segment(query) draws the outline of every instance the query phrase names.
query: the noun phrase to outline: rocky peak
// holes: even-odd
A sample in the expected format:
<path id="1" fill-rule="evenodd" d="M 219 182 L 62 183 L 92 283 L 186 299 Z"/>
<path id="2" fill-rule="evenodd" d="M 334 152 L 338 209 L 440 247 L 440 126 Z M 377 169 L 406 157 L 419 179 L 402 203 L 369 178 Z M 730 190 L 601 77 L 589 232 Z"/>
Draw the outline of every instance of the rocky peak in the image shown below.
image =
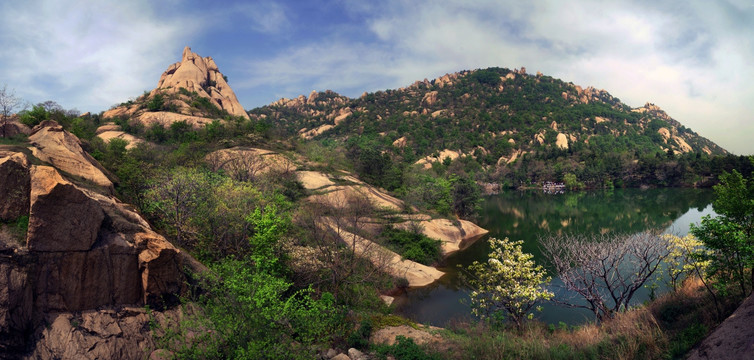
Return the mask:
<path id="1" fill-rule="evenodd" d="M 157 88 L 149 95 L 154 95 L 163 91 L 177 92 L 181 87 L 191 92 L 196 92 L 202 97 L 209 98 L 214 105 L 234 116 L 240 116 L 248 119 L 248 115 L 240 104 L 235 94 L 228 84 L 212 57 L 202 57 L 195 53 L 187 46 L 184 49 L 181 62 L 170 65 L 160 78 Z"/>

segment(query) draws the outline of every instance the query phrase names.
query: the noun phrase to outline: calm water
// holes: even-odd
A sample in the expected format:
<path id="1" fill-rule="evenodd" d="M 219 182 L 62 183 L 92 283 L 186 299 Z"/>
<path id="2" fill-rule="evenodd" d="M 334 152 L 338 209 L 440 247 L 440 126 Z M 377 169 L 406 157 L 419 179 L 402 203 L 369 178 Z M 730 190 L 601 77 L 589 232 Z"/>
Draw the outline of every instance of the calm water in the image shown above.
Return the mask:
<path id="1" fill-rule="evenodd" d="M 533 254 L 539 263 L 546 265 L 539 249 L 538 238 L 542 234 L 566 232 L 570 233 L 593 234 L 612 232 L 634 233 L 650 229 L 660 229 L 680 235 L 688 234 L 689 224 L 699 222 L 703 215 L 714 214 L 710 205 L 715 196 L 711 190 L 697 189 L 617 189 L 613 191 L 569 192 L 563 194 L 547 195 L 537 191 L 514 191 L 486 198 L 478 223 L 490 231 L 490 236 L 524 241 L 523 250 Z M 398 312 L 421 323 L 443 326 L 451 320 L 471 317 L 467 302 L 469 290 L 460 283 L 457 274 L 457 265 L 467 266 L 476 260 L 485 261 L 490 248 L 484 237 L 467 249 L 448 258 L 440 269 L 448 274 L 430 287 L 414 290 L 396 300 Z M 544 304 L 543 312 L 538 315 L 539 319 L 548 323 L 565 322 L 573 325 L 593 320 L 593 315 L 583 309 L 573 309 Z M 640 303 L 648 299 L 648 290 L 634 296 L 634 302 Z M 559 279 L 554 279 L 551 288 L 558 295 Z"/>

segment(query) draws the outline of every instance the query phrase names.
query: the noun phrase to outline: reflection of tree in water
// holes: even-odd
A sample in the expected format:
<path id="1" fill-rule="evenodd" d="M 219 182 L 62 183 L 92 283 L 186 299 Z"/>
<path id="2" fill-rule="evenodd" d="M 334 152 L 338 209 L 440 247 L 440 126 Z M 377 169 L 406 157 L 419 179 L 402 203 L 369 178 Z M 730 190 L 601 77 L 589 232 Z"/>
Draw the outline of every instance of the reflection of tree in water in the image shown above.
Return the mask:
<path id="1" fill-rule="evenodd" d="M 635 233 L 654 228 L 666 228 L 681 216 L 693 208 L 701 212 L 713 201 L 714 193 L 710 190 L 688 189 L 674 189 L 616 189 L 612 191 L 580 192 L 568 192 L 556 195 L 547 195 L 537 191 L 520 192 L 513 191 L 487 198 L 480 213 L 479 225 L 491 231 L 489 236 L 501 238 L 506 237 L 512 240 L 524 240 L 523 250 L 533 254 L 537 262 L 547 266 L 540 250 L 539 236 L 548 232 L 578 234 L 598 234 L 604 232 L 622 232 Z M 467 266 L 474 261 L 485 261 L 490 250 L 484 239 L 473 244 L 468 248 L 449 257 L 441 270 L 447 273 L 440 281 L 427 288 L 410 291 L 406 298 L 401 299 L 400 312 L 421 321 L 436 321 L 436 325 L 441 325 L 452 317 L 468 317 L 471 311 L 464 305 L 460 305 L 459 301 L 467 297 L 468 290 L 458 278 L 457 265 Z M 584 321 L 576 319 L 581 315 L 575 314 L 573 319 L 564 321 Z"/>
<path id="2" fill-rule="evenodd" d="M 636 233 L 649 229 L 666 229 L 675 220 L 692 208 L 704 209 L 714 197 L 713 191 L 694 189 L 617 189 L 609 191 L 579 192 L 568 192 L 564 194 L 550 195 L 537 191 L 514 191 L 488 198 L 483 205 L 479 224 L 490 231 L 490 236 L 507 237 L 513 240 L 524 240 L 524 250 L 533 253 L 537 259 L 541 259 L 537 240 L 539 235 L 551 232 L 555 233 L 604 234 L 609 232 Z M 450 263 L 464 263 L 472 258 L 484 257 L 488 250 L 486 244 L 476 244 L 457 259 L 450 259 Z"/>

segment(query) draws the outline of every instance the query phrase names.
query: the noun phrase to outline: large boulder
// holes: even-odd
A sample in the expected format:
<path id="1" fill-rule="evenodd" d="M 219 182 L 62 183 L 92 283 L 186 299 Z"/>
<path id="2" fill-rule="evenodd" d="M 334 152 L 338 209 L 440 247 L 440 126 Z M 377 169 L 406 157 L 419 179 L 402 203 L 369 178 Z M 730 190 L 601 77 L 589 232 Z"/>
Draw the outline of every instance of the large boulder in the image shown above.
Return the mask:
<path id="1" fill-rule="evenodd" d="M 101 187 L 113 190 L 113 184 L 105 174 L 100 164 L 82 149 L 80 141 L 76 136 L 63 129 L 60 125 L 53 121 L 44 121 L 33 128 L 29 140 L 32 145 L 31 149 L 34 156 L 54 166 L 58 169 L 71 175 L 85 179 Z"/>
<path id="2" fill-rule="evenodd" d="M 48 166 L 33 166 L 31 170 L 31 208 L 27 244 L 30 250 L 40 252 L 71 251 L 89 251 L 96 240 L 104 215 L 102 210 L 96 202 L 71 183 L 63 179 L 56 169 Z"/>
<path id="3" fill-rule="evenodd" d="M 69 320 L 79 312 L 94 309 L 149 306 L 153 309 L 161 309 L 175 301 L 186 291 L 184 265 L 195 271 L 203 271 L 202 265 L 172 245 L 163 237 L 152 230 L 147 222 L 130 206 L 121 202 L 98 187 L 85 182 L 79 185 L 71 180 L 76 175 L 60 171 L 54 167 L 45 165 L 32 165 L 18 148 L 4 147 L 0 149 L 0 191 L 14 196 L 0 196 L 0 207 L 6 217 L 30 216 L 25 243 L 0 235 L 0 358 L 11 357 L 34 348 L 36 358 L 139 358 L 145 354 L 133 341 L 142 341 L 145 336 L 130 338 L 131 333 L 142 332 L 144 320 L 135 329 L 119 331 L 128 322 L 101 317 L 84 322 L 85 331 L 70 330 L 64 320 L 46 318 L 50 313 L 60 314 Z M 43 330 L 46 320 L 49 325 L 59 321 L 57 326 Z M 39 338 L 39 331 L 44 332 L 38 346 L 34 344 Z"/>
<path id="4" fill-rule="evenodd" d="M 0 137 L 4 138 L 8 138 L 16 136 L 20 134 L 27 135 L 31 134 L 31 129 L 27 126 L 19 122 L 14 118 L 9 118 L 7 119 L 0 120 Z"/>
<path id="5" fill-rule="evenodd" d="M 21 153 L 15 153 L 4 158 L 0 153 L 0 194 L 3 194 L 4 199 L 0 203 L 0 220 L 9 221 L 15 220 L 22 216 L 28 215 L 29 209 L 30 178 L 27 158 Z"/>
<path id="6" fill-rule="evenodd" d="M 144 103 L 139 103 L 119 106 L 104 113 L 102 118 L 110 118 L 121 117 L 136 118 L 147 126 L 154 124 L 168 125 L 177 121 L 186 121 L 195 127 L 203 126 L 213 120 L 196 116 L 195 115 L 190 104 L 191 100 L 181 89 L 185 89 L 189 94 L 195 92 L 198 97 L 208 99 L 211 104 L 231 115 L 249 119 L 249 116 L 243 108 L 214 61 L 211 57 L 202 57 L 191 51 L 190 47 L 185 47 L 181 61 L 170 65 L 160 78 L 157 87 L 146 96 L 140 99 L 146 101 L 158 95 L 169 95 L 166 105 L 171 107 L 173 112 L 149 112 L 144 110 Z"/>

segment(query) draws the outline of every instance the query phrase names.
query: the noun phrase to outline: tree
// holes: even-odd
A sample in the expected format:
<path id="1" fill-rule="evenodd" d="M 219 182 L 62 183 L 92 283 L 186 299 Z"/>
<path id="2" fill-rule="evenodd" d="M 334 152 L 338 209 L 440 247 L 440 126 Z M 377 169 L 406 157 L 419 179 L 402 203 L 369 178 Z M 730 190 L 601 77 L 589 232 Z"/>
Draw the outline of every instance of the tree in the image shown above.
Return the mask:
<path id="1" fill-rule="evenodd" d="M 7 90 L 7 85 L 3 85 L 0 89 L 0 115 L 2 115 L 3 120 L 7 119 L 13 112 L 21 103 L 21 99 L 16 96 L 14 90 Z"/>
<path id="2" fill-rule="evenodd" d="M 387 251 L 376 243 L 361 236 L 366 230 L 370 216 L 375 212 L 369 198 L 359 194 L 347 194 L 342 190 L 306 204 L 296 222 L 306 230 L 306 244 L 314 249 L 313 253 L 319 268 L 311 270 L 320 278 L 309 281 L 327 283 L 336 298 L 340 296 L 343 289 L 348 289 L 349 285 L 365 283 L 377 277 L 388 265 L 392 257 Z M 364 266 L 366 261 L 370 262 L 372 266 Z"/>
<path id="3" fill-rule="evenodd" d="M 551 299 L 555 295 L 544 287 L 551 279 L 541 265 L 535 265 L 533 255 L 522 252 L 521 241 L 510 242 L 507 238 L 502 240 L 491 238 L 490 243 L 491 250 L 488 261 L 484 264 L 476 261 L 467 268 L 471 276 L 468 281 L 474 289 L 470 294 L 472 311 L 475 315 L 485 318 L 496 320 L 506 316 L 514 322 L 517 328 L 521 329 L 524 321 L 533 316 L 530 312 L 539 301 Z"/>
<path id="4" fill-rule="evenodd" d="M 211 186 L 207 175 L 194 169 L 180 167 L 161 174 L 147 193 L 145 197 L 148 204 L 148 212 L 156 215 L 175 238 L 176 242 L 181 246 L 194 247 L 198 238 L 196 220 L 204 217 L 200 214 L 207 210 L 208 200 Z"/>
<path id="5" fill-rule="evenodd" d="M 754 272 L 752 268 L 754 264 L 754 180 L 744 178 L 735 168 L 731 173 L 725 172 L 720 176 L 720 183 L 714 187 L 717 197 L 713 204 L 713 208 L 719 214 L 715 219 L 705 215 L 700 225 L 692 225 L 692 233 L 704 242 L 705 246 L 714 252 L 707 257 L 711 261 L 708 271 L 709 275 L 714 276 L 725 289 L 725 284 L 737 284 L 741 291 L 741 295 L 745 296 L 754 286 Z M 748 288 L 746 279 L 747 271 L 750 277 Z"/>
<path id="6" fill-rule="evenodd" d="M 670 250 L 667 240 L 651 232 L 644 232 L 632 235 L 606 234 L 592 238 L 581 235 L 554 235 L 541 239 L 544 253 L 552 264 L 567 290 L 574 292 L 584 299 L 586 304 L 569 301 L 559 301 L 568 306 L 587 309 L 593 312 L 598 321 L 611 317 L 621 309 L 627 309 L 634 295 L 658 270 L 664 259 L 669 256 Z"/>

